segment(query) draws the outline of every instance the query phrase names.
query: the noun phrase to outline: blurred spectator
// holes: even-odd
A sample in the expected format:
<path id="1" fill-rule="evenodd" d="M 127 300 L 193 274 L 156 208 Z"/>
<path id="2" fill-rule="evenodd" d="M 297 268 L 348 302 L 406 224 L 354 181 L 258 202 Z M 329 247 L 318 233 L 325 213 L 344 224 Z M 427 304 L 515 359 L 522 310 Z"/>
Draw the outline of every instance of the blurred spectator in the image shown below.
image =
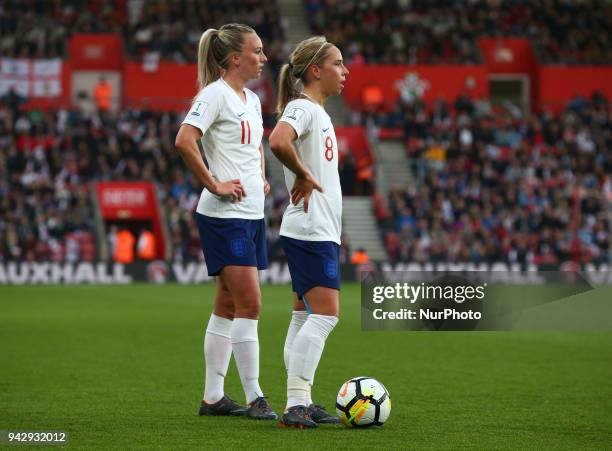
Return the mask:
<path id="1" fill-rule="evenodd" d="M 11 86 L 7 93 L 3 96 L 1 100 L 8 108 L 11 112 L 14 118 L 16 117 L 22 104 L 27 100 L 17 92 L 14 87 Z"/>
<path id="2" fill-rule="evenodd" d="M 112 86 L 107 82 L 106 78 L 104 76 L 100 77 L 93 90 L 93 96 L 95 104 L 97 109 L 101 111 L 107 112 L 111 109 L 112 90 Z"/>
<path id="3" fill-rule="evenodd" d="M 339 171 L 341 186 L 342 191 L 343 195 L 354 195 L 356 183 L 357 169 L 355 161 L 351 153 L 349 152 L 340 160 L 339 165 Z"/>
<path id="4" fill-rule="evenodd" d="M 357 251 L 352 254 L 351 259 L 351 263 L 354 264 L 359 265 L 364 264 L 369 262 L 369 256 L 364 248 L 359 248 Z"/>
<path id="5" fill-rule="evenodd" d="M 150 230 L 146 229 L 141 229 L 138 239 L 137 244 L 137 251 L 138 259 L 141 260 L 147 261 L 155 259 L 156 240 L 154 234 Z"/>
<path id="6" fill-rule="evenodd" d="M 113 252 L 113 260 L 116 262 L 129 264 L 134 262 L 134 252 L 135 238 L 133 233 L 128 228 L 121 228 L 118 232 L 115 239 L 115 246 Z"/>

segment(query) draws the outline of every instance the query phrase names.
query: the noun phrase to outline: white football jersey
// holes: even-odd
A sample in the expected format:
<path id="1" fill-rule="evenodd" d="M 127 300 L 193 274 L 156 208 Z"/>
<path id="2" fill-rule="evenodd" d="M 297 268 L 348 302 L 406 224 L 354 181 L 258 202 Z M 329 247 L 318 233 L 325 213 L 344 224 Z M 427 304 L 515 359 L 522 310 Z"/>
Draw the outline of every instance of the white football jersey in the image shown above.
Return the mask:
<path id="1" fill-rule="evenodd" d="M 203 135 L 201 140 L 211 174 L 218 180 L 222 182 L 239 179 L 243 185 L 246 195 L 240 202 L 232 202 L 229 197 L 215 195 L 203 188 L 198 204 L 197 212 L 211 217 L 226 218 L 260 219 L 264 217 L 264 185 L 261 167 L 260 146 L 264 130 L 260 102 L 256 94 L 245 88 L 246 104 L 223 79 L 219 79 L 201 90 L 183 122 L 201 130 Z"/>
<path id="2" fill-rule="evenodd" d="M 338 166 L 338 148 L 334 129 L 329 116 L 322 106 L 306 99 L 297 99 L 288 103 L 280 120 L 289 123 L 294 129 L 298 137 L 295 143 L 299 158 L 310 171 L 315 179 L 322 185 L 324 192 L 313 190 L 309 203 L 308 213 L 304 213 L 303 200 L 297 205 L 289 204 L 283 216 L 280 234 L 291 238 L 308 241 L 332 241 L 340 244 L 342 205 L 342 197 Z M 295 179 L 295 174 L 284 166 L 285 181 L 288 191 L 292 189 Z"/>

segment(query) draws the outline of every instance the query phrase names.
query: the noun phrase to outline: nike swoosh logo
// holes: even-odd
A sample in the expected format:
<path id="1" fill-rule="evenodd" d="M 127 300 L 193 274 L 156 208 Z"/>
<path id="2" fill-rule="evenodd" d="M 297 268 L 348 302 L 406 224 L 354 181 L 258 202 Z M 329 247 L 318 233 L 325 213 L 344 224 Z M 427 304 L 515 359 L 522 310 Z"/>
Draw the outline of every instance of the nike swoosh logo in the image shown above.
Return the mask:
<path id="1" fill-rule="evenodd" d="M 328 127 L 326 129 L 325 127 L 322 131 L 325 133 L 328 129 L 329 131 L 329 127 Z"/>
<path id="2" fill-rule="evenodd" d="M 245 113 L 245 112 L 238 114 L 238 117 L 242 117 Z"/>

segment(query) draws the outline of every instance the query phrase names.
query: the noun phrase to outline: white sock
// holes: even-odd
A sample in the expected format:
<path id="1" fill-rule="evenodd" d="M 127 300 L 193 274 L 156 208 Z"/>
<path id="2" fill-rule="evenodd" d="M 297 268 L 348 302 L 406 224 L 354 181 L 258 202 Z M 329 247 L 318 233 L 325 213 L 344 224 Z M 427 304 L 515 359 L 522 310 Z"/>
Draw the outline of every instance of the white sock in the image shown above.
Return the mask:
<path id="1" fill-rule="evenodd" d="M 292 311 L 292 318 L 287 333 L 284 349 L 284 360 L 286 369 L 288 372 L 291 348 L 293 344 L 295 337 L 306 321 L 308 317 L 308 313 L 305 311 Z M 294 390 L 299 390 L 302 392 L 307 391 L 309 395 L 304 395 L 308 397 L 306 406 L 312 404 L 312 400 L 310 398 L 310 391 L 304 388 L 303 384 L 297 379 L 293 378 L 291 384 Z M 307 381 L 307 384 L 312 385 L 312 381 Z"/>
<path id="2" fill-rule="evenodd" d="M 257 398 L 264 395 L 259 385 L 259 345 L 257 329 L 258 320 L 245 318 L 235 318 L 231 330 L 231 344 L 235 360 L 248 404 Z"/>
<path id="3" fill-rule="evenodd" d="M 205 386 L 203 398 L 206 403 L 214 403 L 220 400 L 224 395 L 224 379 L 227 372 L 231 357 L 232 349 L 230 338 L 231 329 L 233 321 L 212 314 L 208 323 L 204 339 L 205 375 Z"/>
<path id="4" fill-rule="evenodd" d="M 309 405 L 311 401 L 311 383 L 323 352 L 325 341 L 337 323 L 339 318 L 333 316 L 310 314 L 295 338 L 291 348 L 289 361 L 287 391 L 287 409 L 297 405 Z"/>
<path id="5" fill-rule="evenodd" d="M 284 361 L 286 370 L 288 371 L 289 365 L 290 351 L 296 335 L 307 320 L 308 315 L 306 311 L 293 311 L 292 316 L 287 333 L 284 348 Z"/>

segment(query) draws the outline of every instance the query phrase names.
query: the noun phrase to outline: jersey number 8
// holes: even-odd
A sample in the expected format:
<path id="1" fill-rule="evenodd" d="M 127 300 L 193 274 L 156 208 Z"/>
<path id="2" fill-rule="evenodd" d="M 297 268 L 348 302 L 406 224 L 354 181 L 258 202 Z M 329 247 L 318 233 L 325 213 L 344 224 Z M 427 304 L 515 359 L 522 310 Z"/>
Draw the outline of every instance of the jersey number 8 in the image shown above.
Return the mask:
<path id="1" fill-rule="evenodd" d="M 325 157 L 328 161 L 332 161 L 334 155 L 333 150 L 333 141 L 331 137 L 327 136 L 325 140 Z"/>

